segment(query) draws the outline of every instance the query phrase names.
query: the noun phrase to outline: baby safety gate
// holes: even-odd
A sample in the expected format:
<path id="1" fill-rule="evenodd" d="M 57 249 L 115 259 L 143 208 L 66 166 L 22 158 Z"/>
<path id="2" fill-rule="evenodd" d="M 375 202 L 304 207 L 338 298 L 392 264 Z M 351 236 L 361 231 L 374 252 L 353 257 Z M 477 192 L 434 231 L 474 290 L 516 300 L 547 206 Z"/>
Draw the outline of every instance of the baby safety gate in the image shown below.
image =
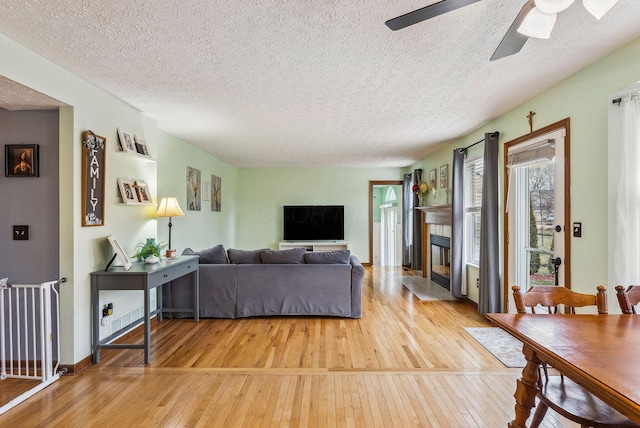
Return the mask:
<path id="1" fill-rule="evenodd" d="M 6 403 L 0 403 L 0 415 L 57 380 L 60 375 L 57 370 L 59 365 L 59 294 L 55 287 L 57 280 L 36 285 L 21 285 L 17 284 L 7 285 L 7 279 L 0 279 L 0 352 L 1 364 L 0 381 L 10 378 L 42 381 L 33 388 Z"/>

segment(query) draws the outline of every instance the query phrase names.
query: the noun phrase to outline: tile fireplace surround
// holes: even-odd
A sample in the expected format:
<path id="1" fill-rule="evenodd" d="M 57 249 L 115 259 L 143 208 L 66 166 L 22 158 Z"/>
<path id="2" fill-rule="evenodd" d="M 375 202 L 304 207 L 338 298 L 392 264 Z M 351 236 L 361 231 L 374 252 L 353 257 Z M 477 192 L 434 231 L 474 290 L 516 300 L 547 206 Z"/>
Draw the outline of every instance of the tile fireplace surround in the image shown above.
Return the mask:
<path id="1" fill-rule="evenodd" d="M 425 278 L 431 278 L 431 273 L 430 269 L 431 263 L 431 254 L 430 250 L 431 246 L 431 235 L 438 235 L 451 238 L 452 210 L 451 205 L 440 205 L 442 206 L 419 207 L 415 208 L 421 211 L 422 263 L 422 276 Z"/>

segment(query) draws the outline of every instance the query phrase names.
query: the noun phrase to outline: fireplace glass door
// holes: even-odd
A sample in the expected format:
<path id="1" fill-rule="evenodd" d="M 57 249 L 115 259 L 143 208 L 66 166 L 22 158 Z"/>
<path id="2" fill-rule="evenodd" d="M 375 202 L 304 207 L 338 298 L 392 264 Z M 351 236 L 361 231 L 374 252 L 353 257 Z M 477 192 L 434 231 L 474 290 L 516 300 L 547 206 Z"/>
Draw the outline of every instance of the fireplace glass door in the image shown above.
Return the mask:
<path id="1" fill-rule="evenodd" d="M 431 280 L 450 291 L 450 238 L 437 235 L 430 235 L 431 247 Z"/>

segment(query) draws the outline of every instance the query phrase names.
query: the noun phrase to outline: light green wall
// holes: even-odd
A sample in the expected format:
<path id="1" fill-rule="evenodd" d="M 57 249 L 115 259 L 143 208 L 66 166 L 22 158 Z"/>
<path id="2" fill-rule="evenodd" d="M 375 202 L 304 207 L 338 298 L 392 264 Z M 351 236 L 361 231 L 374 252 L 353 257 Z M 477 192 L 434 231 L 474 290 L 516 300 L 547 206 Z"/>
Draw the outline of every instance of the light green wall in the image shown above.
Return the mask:
<path id="1" fill-rule="evenodd" d="M 0 62 L 0 75 L 59 100 L 69 105 L 60 109 L 60 206 L 60 275 L 69 281 L 61 285 L 61 364 L 75 364 L 91 354 L 90 272 L 103 269 L 113 252 L 105 238 L 111 234 L 117 237 L 127 253 L 132 254 L 136 243 L 157 235 L 157 223 L 154 206 L 128 206 L 116 203 L 118 177 L 143 179 L 149 184 L 153 200 L 157 203 L 157 196 L 186 190 L 172 187 L 175 182 L 185 183 L 186 163 L 201 168 L 204 173 L 215 173 L 223 178 L 223 194 L 231 195 L 235 192 L 236 170 L 168 135 L 157 128 L 155 122 L 125 103 L 55 65 L 0 34 L 0 57 L 12 59 Z M 81 132 L 89 129 L 107 139 L 106 166 L 105 225 L 100 227 L 81 227 Z M 207 239 L 224 241 L 232 244 L 235 225 L 233 217 L 234 196 L 226 200 L 228 212 L 214 219 L 210 213 L 188 214 L 187 221 L 175 220 L 176 244 L 185 245 L 184 235 L 180 236 L 180 228 L 186 229 L 196 237 L 193 242 L 204 245 Z M 153 157 L 175 144 L 179 149 L 169 151 L 171 158 L 161 155 L 158 163 L 150 162 L 116 151 L 117 127 L 136 134 L 145 136 Z M 142 303 L 141 293 L 129 292 L 102 292 L 100 298 L 101 302 L 109 301 L 114 303 L 116 315 L 128 312 Z M 162 220 L 159 239 L 167 229 L 166 220 Z M 162 176 L 162 181 L 157 179 L 159 167 L 168 170 Z M 159 185 L 168 186 L 160 192 Z"/>
<path id="2" fill-rule="evenodd" d="M 158 199 L 169 196 L 175 196 L 186 215 L 182 217 L 173 218 L 172 237 L 172 247 L 176 249 L 179 255 L 187 246 L 196 251 L 221 244 L 227 248 L 235 246 L 235 237 L 237 209 L 236 199 L 238 174 L 237 169 L 168 134 L 164 134 L 158 141 L 159 150 L 158 165 Z M 211 212 L 211 201 L 201 201 L 201 211 L 188 211 L 186 201 L 186 175 L 188 166 L 199 169 L 201 173 L 201 180 L 211 183 L 211 175 L 215 175 L 221 178 L 222 189 L 221 212 Z M 168 242 L 168 219 L 158 219 L 158 237 L 161 241 Z"/>
<path id="3" fill-rule="evenodd" d="M 380 207 L 381 204 L 385 203 L 384 198 L 385 193 L 387 188 L 386 186 L 377 186 L 373 188 L 373 222 L 379 223 L 381 218 Z"/>
<path id="4" fill-rule="evenodd" d="M 369 262 L 368 202 L 369 180 L 402 180 L 401 168 L 289 168 L 287 169 L 243 169 L 239 171 L 238 188 L 238 211 L 236 236 L 237 248 L 248 249 L 266 247 L 275 249 L 282 239 L 283 205 L 345 205 L 345 239 L 349 244 L 350 250 L 364 262 Z"/>
<path id="5" fill-rule="evenodd" d="M 564 81 L 502 116 L 460 139 L 451 143 L 435 155 L 417 164 L 427 170 L 434 165 L 451 159 L 451 150 L 455 147 L 463 147 L 483 138 L 485 132 L 500 131 L 500 140 L 503 144 L 529 133 L 527 114 L 531 111 L 535 112 L 534 129 L 538 129 L 568 117 L 571 121 L 570 128 L 571 146 L 571 221 L 581 221 L 583 225 L 583 237 L 571 239 L 572 255 L 571 264 L 572 288 L 577 291 L 593 293 L 597 285 L 606 285 L 609 291 L 609 302 L 616 302 L 612 288 L 617 284 L 607 284 L 607 156 L 608 94 L 640 80 L 640 41 L 639 39 L 577 73 Z M 478 301 L 474 278 L 469 284 L 470 299 Z M 500 147 L 500 167 L 502 172 L 503 145 Z M 501 193 L 505 187 L 500 173 Z M 500 223 L 502 244 L 503 224 L 501 216 Z"/>
<path id="6" fill-rule="evenodd" d="M 402 186 L 395 185 L 393 186 L 388 186 L 378 185 L 373 187 L 373 223 L 381 223 L 381 211 L 380 206 L 384 204 L 391 202 L 386 200 L 388 189 L 393 188 L 396 195 L 396 200 L 393 202 L 397 204 L 398 209 L 398 213 L 401 213 L 403 208 L 402 191 Z M 397 224 L 402 224 L 402 216 L 398 214 L 397 219 Z"/>
<path id="7" fill-rule="evenodd" d="M 351 248 L 364 262 L 368 262 L 368 181 L 373 180 L 401 180 L 404 170 L 397 168 L 344 168 L 236 169 L 159 130 L 154 122 L 137 110 L 0 35 L 0 56 L 12 60 L 0 62 L 1 75 L 62 101 L 71 106 L 60 110 L 60 274 L 69 280 L 61 286 L 62 364 L 73 364 L 88 356 L 91 348 L 89 272 L 102 268 L 112 252 L 104 238 L 115 234 L 130 254 L 137 243 L 148 237 L 166 238 L 166 221 L 153 218 L 153 207 L 135 207 L 115 204 L 117 177 L 143 178 L 150 184 L 154 201 L 163 196 L 174 195 L 186 201 L 186 166 L 198 167 L 206 178 L 213 174 L 222 177 L 222 213 L 192 212 L 174 222 L 174 247 L 181 249 L 186 246 L 204 248 L 216 243 L 242 248 L 276 247 L 282 236 L 282 206 L 286 204 L 345 204 L 345 237 Z M 567 117 L 571 118 L 571 192 L 572 220 L 583 222 L 583 237 L 572 241 L 572 287 L 579 291 L 590 291 L 607 280 L 607 170 L 607 95 L 640 79 L 640 40 L 627 46 L 483 127 L 456 141 L 444 144 L 444 148 L 406 171 L 422 167 L 426 178 L 429 170 L 451 162 L 452 148 L 468 145 L 482 138 L 485 132 L 499 131 L 503 143 L 528 133 L 526 115 L 531 109 L 537 113 L 534 120 L 536 129 Z M 88 129 L 107 138 L 105 227 L 80 227 L 81 132 Z M 157 163 L 147 163 L 115 151 L 116 130 L 118 126 L 132 133 L 145 135 Z M 117 306 L 132 306 L 138 303 L 137 297 L 118 295 Z M 439 188 L 435 199 L 428 197 L 428 204 L 437 206 L 446 202 L 446 194 Z"/>

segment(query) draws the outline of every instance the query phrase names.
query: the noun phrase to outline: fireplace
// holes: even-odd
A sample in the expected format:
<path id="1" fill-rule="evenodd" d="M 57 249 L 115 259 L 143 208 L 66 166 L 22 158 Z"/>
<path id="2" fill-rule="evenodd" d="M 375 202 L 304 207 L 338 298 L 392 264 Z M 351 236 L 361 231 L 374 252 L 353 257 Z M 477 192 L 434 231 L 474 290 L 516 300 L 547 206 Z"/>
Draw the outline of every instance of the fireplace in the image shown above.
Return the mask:
<path id="1" fill-rule="evenodd" d="M 446 289 L 450 291 L 450 238 L 443 236 L 431 234 L 430 237 L 431 251 L 431 255 L 430 259 L 431 263 L 430 269 L 431 273 L 431 280 Z"/>

